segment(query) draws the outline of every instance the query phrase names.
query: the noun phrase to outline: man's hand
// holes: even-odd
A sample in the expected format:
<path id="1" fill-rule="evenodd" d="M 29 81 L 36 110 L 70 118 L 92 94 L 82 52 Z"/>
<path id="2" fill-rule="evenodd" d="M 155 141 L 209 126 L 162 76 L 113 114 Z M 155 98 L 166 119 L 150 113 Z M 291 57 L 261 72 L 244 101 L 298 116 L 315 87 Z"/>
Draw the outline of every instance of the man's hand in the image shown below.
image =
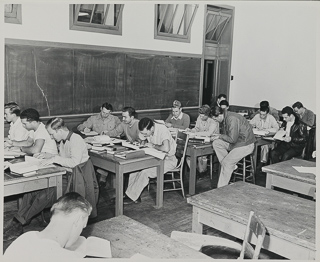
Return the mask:
<path id="1" fill-rule="evenodd" d="M 85 127 L 83 131 L 85 133 L 89 133 L 91 130 L 89 128 Z"/>
<path id="2" fill-rule="evenodd" d="M 214 134 L 210 136 L 210 141 L 215 141 L 213 140 L 219 139 L 220 135 L 218 134 Z"/>
<path id="3" fill-rule="evenodd" d="M 149 143 L 145 143 L 145 146 L 150 148 L 154 148 L 154 144 L 147 142 Z"/>
<path id="4" fill-rule="evenodd" d="M 291 141 L 291 137 L 284 137 L 284 140 L 282 141 L 289 142 Z"/>
<path id="5" fill-rule="evenodd" d="M 54 155 L 50 153 L 48 153 L 44 152 L 46 153 L 37 153 L 32 156 L 39 159 L 49 159 L 53 157 Z"/>
<path id="6" fill-rule="evenodd" d="M 172 125 L 171 123 L 165 123 L 165 126 L 169 128 L 173 126 Z"/>

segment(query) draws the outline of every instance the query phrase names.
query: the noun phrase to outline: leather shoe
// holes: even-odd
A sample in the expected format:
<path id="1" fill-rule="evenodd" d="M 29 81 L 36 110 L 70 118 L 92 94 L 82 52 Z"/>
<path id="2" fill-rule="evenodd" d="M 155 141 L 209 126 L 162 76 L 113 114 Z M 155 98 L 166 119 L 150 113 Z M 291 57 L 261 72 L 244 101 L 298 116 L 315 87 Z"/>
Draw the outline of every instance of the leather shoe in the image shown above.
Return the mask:
<path id="1" fill-rule="evenodd" d="M 3 237 L 3 241 L 8 241 L 18 237 L 19 236 L 23 233 L 23 228 L 22 224 L 14 219 L 13 218 L 11 224 L 7 226 L 7 227 L 4 231 Z"/>
<path id="2" fill-rule="evenodd" d="M 136 200 L 135 201 L 126 196 L 123 201 L 124 206 L 125 205 L 132 204 L 134 203 L 135 204 L 141 203 L 141 197 L 140 197 Z"/>

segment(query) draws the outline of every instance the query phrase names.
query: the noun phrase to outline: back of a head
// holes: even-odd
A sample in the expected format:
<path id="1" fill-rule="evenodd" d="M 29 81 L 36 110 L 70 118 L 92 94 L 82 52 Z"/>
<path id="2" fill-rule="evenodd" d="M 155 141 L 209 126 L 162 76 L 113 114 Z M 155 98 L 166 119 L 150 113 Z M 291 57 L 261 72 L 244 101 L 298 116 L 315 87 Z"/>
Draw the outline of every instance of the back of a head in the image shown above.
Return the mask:
<path id="1" fill-rule="evenodd" d="M 40 120 L 40 116 L 38 111 L 32 108 L 29 108 L 21 112 L 20 117 L 22 119 L 27 119 L 27 121 L 35 121 L 39 122 Z"/>
<path id="2" fill-rule="evenodd" d="M 211 112 L 211 110 L 210 106 L 205 104 L 206 105 L 202 105 L 199 109 L 199 111 L 198 109 L 199 114 L 203 114 L 207 116 L 210 116 Z"/>
<path id="3" fill-rule="evenodd" d="M 261 101 L 260 103 L 260 107 L 269 107 L 269 102 L 267 101 Z"/>
<path id="4" fill-rule="evenodd" d="M 49 119 L 46 124 L 46 128 L 50 127 L 51 129 L 56 130 L 61 129 L 68 130 L 68 128 L 66 127 L 63 119 L 58 117 L 54 117 L 54 118 Z"/>
<path id="5" fill-rule="evenodd" d="M 71 192 L 67 193 L 58 199 L 56 203 L 52 206 L 50 211 L 52 217 L 58 215 L 62 215 L 67 216 L 75 212 L 79 212 L 79 211 L 89 216 L 91 214 L 92 208 L 91 204 L 83 197 L 79 194 L 75 192 Z"/>
<path id="6" fill-rule="evenodd" d="M 130 107 L 124 107 L 122 110 L 122 112 L 128 112 L 129 116 L 132 117 L 132 115 L 135 119 L 136 117 L 136 112 L 134 108 Z"/>
<path id="7" fill-rule="evenodd" d="M 107 102 L 103 104 L 102 104 L 101 108 L 106 108 L 108 110 L 113 111 L 113 106 Z"/>
<path id="8" fill-rule="evenodd" d="M 295 102 L 292 106 L 292 108 L 298 108 L 299 109 L 303 107 L 303 104 L 302 103 L 298 101 L 299 102 Z"/>
<path id="9" fill-rule="evenodd" d="M 294 114 L 294 112 L 292 108 L 288 106 L 287 106 L 283 108 L 281 112 L 283 114 L 281 115 L 286 114 L 289 116 L 293 114 Z"/>
<path id="10" fill-rule="evenodd" d="M 140 131 L 142 131 L 146 128 L 148 130 L 150 130 L 154 125 L 153 121 L 149 118 L 145 117 L 146 118 L 142 118 L 139 122 L 138 127 Z"/>
<path id="11" fill-rule="evenodd" d="M 17 115 L 15 116 L 20 116 L 21 111 L 19 105 L 17 103 L 13 102 L 8 102 L 10 103 L 7 103 L 4 105 L 4 109 L 10 109 L 10 113 L 13 114 Z"/>

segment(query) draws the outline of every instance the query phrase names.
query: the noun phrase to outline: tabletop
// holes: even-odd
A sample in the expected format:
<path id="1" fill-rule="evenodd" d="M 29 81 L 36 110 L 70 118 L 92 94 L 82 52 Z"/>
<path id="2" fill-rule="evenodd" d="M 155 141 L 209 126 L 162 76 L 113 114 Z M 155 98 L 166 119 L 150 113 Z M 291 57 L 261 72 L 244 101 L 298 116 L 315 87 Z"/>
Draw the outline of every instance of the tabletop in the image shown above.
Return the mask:
<path id="1" fill-rule="evenodd" d="M 315 202 L 259 186 L 240 181 L 233 184 L 205 192 L 191 197 L 187 199 L 188 203 L 205 210 L 240 223 L 246 224 L 251 210 L 255 212 L 265 225 L 269 233 L 278 237 L 315 250 Z"/>
<path id="2" fill-rule="evenodd" d="M 178 242 L 161 233 L 154 230 L 128 217 L 122 215 L 117 217 L 116 217 L 93 224 L 86 227 L 81 235 L 87 236 L 94 236 L 106 239 L 111 242 L 112 258 L 129 258 L 136 254 L 140 254 L 150 258 L 166 258 L 164 259 L 173 258 L 196 259 L 209 259 L 211 258 Z"/>

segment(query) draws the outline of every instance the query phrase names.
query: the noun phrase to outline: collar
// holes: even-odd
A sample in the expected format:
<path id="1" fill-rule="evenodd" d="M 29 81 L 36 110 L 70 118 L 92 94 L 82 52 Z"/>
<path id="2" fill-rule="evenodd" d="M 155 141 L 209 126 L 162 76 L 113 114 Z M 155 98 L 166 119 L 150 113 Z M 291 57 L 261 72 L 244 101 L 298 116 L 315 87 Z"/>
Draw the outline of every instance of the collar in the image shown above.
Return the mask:
<path id="1" fill-rule="evenodd" d="M 65 140 L 63 140 L 61 141 L 65 144 L 66 141 L 70 141 L 70 139 L 73 133 L 74 132 L 70 131 L 69 132 Z"/>
<path id="2" fill-rule="evenodd" d="M 183 114 L 183 112 L 181 112 L 177 118 L 173 116 L 172 117 L 171 119 L 175 119 L 176 120 L 180 119 L 181 121 Z"/>
<path id="3" fill-rule="evenodd" d="M 128 125 L 130 128 L 138 121 L 140 120 L 134 118 L 131 123 L 132 124 L 128 124 Z"/>

